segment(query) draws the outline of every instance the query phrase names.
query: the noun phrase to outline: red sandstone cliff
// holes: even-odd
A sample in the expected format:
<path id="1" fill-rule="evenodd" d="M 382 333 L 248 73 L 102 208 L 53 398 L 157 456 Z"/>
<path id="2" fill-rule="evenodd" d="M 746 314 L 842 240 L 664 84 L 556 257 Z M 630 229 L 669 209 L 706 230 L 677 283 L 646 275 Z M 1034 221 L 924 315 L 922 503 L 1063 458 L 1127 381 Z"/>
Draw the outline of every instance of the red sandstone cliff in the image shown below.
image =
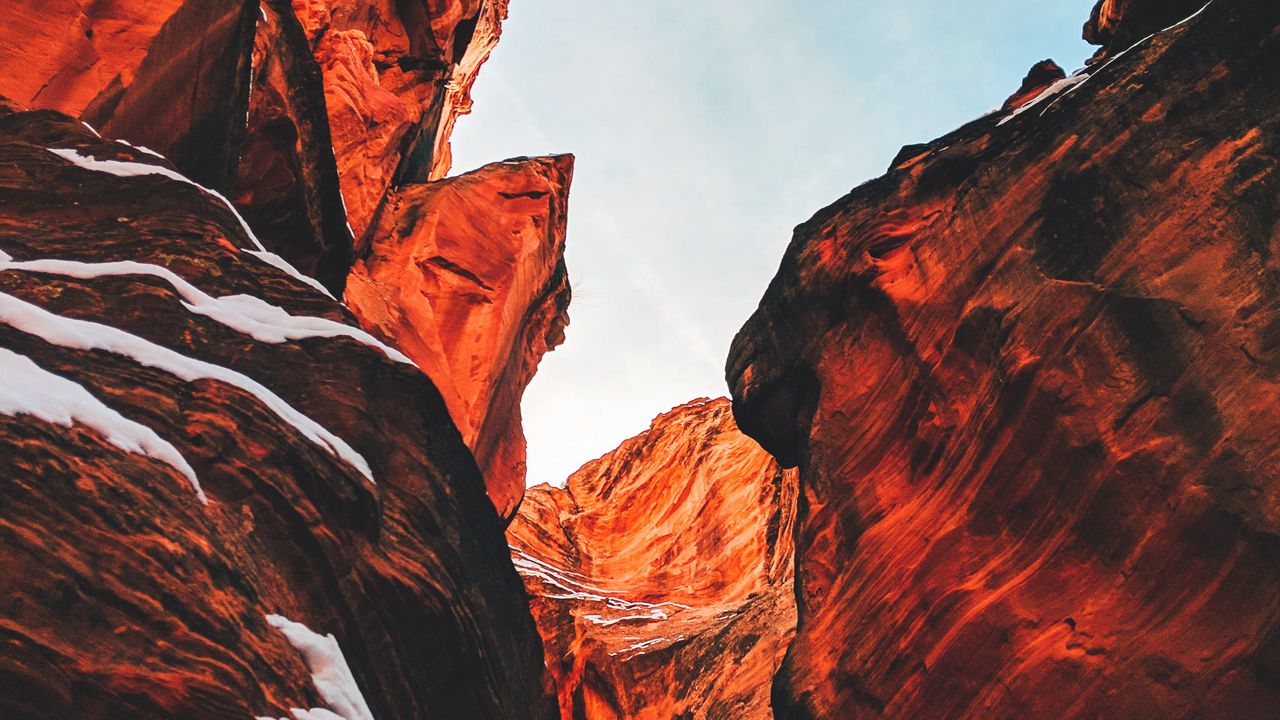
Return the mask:
<path id="1" fill-rule="evenodd" d="M 374 241 L 353 268 L 344 297 L 363 326 L 401 349 L 435 380 L 466 443 L 472 448 L 501 516 L 511 518 L 525 491 L 525 446 L 519 401 L 543 354 L 562 342 L 570 291 L 563 259 L 572 156 L 499 162 L 465 175 L 436 182 L 403 186 L 392 195 L 380 215 Z"/>
<path id="2" fill-rule="evenodd" d="M 508 533 L 513 555 L 527 586 L 564 718 L 662 720 L 687 717 L 714 720 L 770 718 L 768 685 L 794 628 L 794 601 L 791 590 L 792 526 L 795 509 L 795 474 L 782 472 L 767 454 L 735 428 L 727 400 L 696 400 L 657 418 L 649 429 L 572 475 L 564 489 L 541 486 L 531 489 Z"/>
<path id="3" fill-rule="evenodd" d="M 359 329 L 345 308 L 269 254 L 252 251 L 254 240 L 226 202 L 189 182 L 156 156 L 94 135 L 79 123 L 55 112 L 1 113 L 0 118 L 0 462 L 0 598 L 0 716 L 18 718 L 182 718 L 286 716 L 292 708 L 326 708 L 346 718 L 551 718 L 555 708 L 542 689 L 540 644 L 483 480 L 435 387 L 406 357 Z"/>
<path id="4" fill-rule="evenodd" d="M 800 226 L 760 307 L 735 340 L 727 370 L 738 423 L 785 464 L 799 467 L 801 492 L 796 541 L 799 630 L 773 687 L 780 720 L 871 718 L 1214 718 L 1244 720 L 1280 717 L 1280 331 L 1280 124 L 1280 6 L 1269 0 L 1218 0 L 1188 4 L 1103 1 L 1089 31 L 1109 47 L 1087 73 L 1060 80 L 1032 98 L 900 156 L 888 174 L 860 187 Z"/>
<path id="5" fill-rule="evenodd" d="M 73 0 L 16 0 L 0 25 L 0 93 L 22 107 L 55 109 L 83 119 L 105 135 L 157 150 L 193 179 L 232 197 L 268 246 L 339 294 L 351 259 L 352 235 L 365 242 L 388 191 L 398 185 L 442 178 L 450 168 L 449 137 L 457 117 L 470 111 L 469 88 L 498 39 L 507 10 L 507 0 L 422 0 L 392 3 L 368 0 L 173 0 L 84 3 Z"/>
<path id="6" fill-rule="evenodd" d="M 158 151 L 194 180 L 229 196 L 265 245 L 342 298 L 354 262 L 360 289 L 346 297 L 382 339 L 404 349 L 432 377 L 480 464 L 502 515 L 509 518 L 524 492 L 524 445 L 518 402 L 542 355 L 561 341 L 569 293 L 562 257 L 571 157 L 508 164 L 441 182 L 449 167 L 448 139 L 457 117 L 469 111 L 471 83 L 499 37 L 507 0 L 421 0 L 396 4 L 366 0 L 215 0 L 90 4 L 20 0 L 0 27 L 0 91 L 22 107 L 57 109 L 85 119 L 104 134 Z M 408 265 L 418 256 L 441 259 L 445 265 Z M 458 286 L 458 278 L 479 278 L 480 286 Z"/>
<path id="7" fill-rule="evenodd" d="M 542 683 L 542 647 L 503 539 L 504 524 L 524 491 L 519 399 L 542 354 L 560 341 L 569 291 L 562 258 L 571 158 L 513 161 L 447 181 L 449 133 L 507 12 L 505 0 L 415 2 L 244 0 L 89 3 L 17 1 L 0 26 L 0 129 L 0 463 L 8 480 L 0 504 L 0 629 L 0 717 L 333 717 L 549 718 L 556 713 Z M 337 301 L 357 260 L 360 309 L 416 321 L 401 328 L 369 323 Z"/>

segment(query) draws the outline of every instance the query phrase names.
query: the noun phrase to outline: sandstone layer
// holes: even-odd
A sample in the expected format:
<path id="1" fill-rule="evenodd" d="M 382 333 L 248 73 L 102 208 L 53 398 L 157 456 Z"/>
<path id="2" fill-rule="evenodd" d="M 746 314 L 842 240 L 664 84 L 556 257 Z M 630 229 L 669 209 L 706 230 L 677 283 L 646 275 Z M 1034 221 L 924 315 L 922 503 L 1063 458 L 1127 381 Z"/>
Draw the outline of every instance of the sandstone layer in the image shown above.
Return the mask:
<path id="1" fill-rule="evenodd" d="M 404 186 L 392 194 L 380 214 L 374 241 L 351 271 L 345 299 L 363 326 L 402 350 L 435 380 L 465 441 L 473 450 L 499 514 L 508 519 L 516 512 L 525 490 L 525 446 L 519 402 L 543 355 L 562 342 L 571 292 L 563 259 L 572 156 L 505 161 L 447 180 Z"/>
<path id="2" fill-rule="evenodd" d="M 1102 2 L 1094 22 L 1108 58 L 1004 111 L 984 117 L 899 159 L 887 175 L 861 186 L 799 227 L 760 306 L 735 340 L 727 370 L 738 424 L 787 466 L 799 466 L 801 488 L 796 541 L 799 630 L 773 687 L 779 720 L 878 718 L 994 719 L 1124 718 L 1261 720 L 1280 716 L 1280 234 L 1280 6 L 1269 0 L 1216 0 L 1173 11 L 1179 3 Z"/>
<path id="3" fill-rule="evenodd" d="M 563 717 L 581 720 L 671 720 L 763 720 L 770 717 L 768 687 L 795 626 L 794 601 L 791 590 L 795 473 L 784 473 L 757 444 L 737 431 L 727 400 L 697 400 L 658 417 L 650 428 L 572 475 L 564 488 L 532 487 L 508 533 L 513 555 L 528 588 Z"/>
<path id="4" fill-rule="evenodd" d="M 378 0 L 174 0 L 86 3 L 75 0 L 16 0 L 0 29 L 0 92 L 21 107 L 59 110 L 86 121 L 103 134 L 156 150 L 195 181 L 232 196 L 268 246 L 337 293 L 341 293 L 355 238 L 364 243 L 389 190 L 402 184 L 443 178 L 450 166 L 449 137 L 457 117 L 470 111 L 470 87 L 499 37 L 508 0 L 419 0 L 395 3 Z"/>
<path id="5" fill-rule="evenodd" d="M 152 154 L 101 138 L 58 112 L 4 112 L 0 116 L 0 456 L 5 481 L 0 489 L 0 716 L 19 718 L 213 718 L 292 717 L 405 718 L 551 719 L 556 708 L 543 689 L 541 644 L 480 473 L 432 382 L 398 352 L 359 329 L 345 308 L 273 255 L 252 250 L 255 240 L 230 207 Z"/>

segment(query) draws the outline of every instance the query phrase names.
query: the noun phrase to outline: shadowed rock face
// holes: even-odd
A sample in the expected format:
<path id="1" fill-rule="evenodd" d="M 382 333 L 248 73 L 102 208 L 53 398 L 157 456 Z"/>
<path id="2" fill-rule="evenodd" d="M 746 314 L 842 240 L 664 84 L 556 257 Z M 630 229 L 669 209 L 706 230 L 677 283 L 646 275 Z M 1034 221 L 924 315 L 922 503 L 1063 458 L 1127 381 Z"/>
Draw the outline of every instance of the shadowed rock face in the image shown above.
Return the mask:
<path id="1" fill-rule="evenodd" d="M 929 144 L 800 226 L 760 307 L 735 340 L 727 370 L 739 426 L 800 475 L 796 584 L 800 628 L 773 687 L 776 716 L 785 720 L 871 718 L 1272 718 L 1280 715 L 1280 354 L 1280 173 L 1280 4 L 1262 0 L 1216 0 L 1195 18 L 1161 32 L 1029 105 L 985 117 Z M 1168 3 L 1102 4 L 1130 9 L 1103 26 L 1143 25 L 1138 37 L 1181 20 L 1154 12 Z"/>
<path id="2" fill-rule="evenodd" d="M 472 448 L 500 514 L 509 520 L 519 505 L 525 489 L 525 444 L 519 402 L 543 354 L 562 343 L 570 291 L 563 259 L 572 159 L 571 155 L 496 163 L 468 174 L 430 183 L 406 185 L 392 195 L 382 211 L 374 240 L 352 270 L 345 298 L 363 326 L 407 353 L 437 383 L 467 445 Z"/>
<path id="3" fill-rule="evenodd" d="M 532 487 L 508 533 L 513 555 L 526 584 L 547 653 L 547 667 L 558 692 L 562 718 L 664 720 L 671 718 L 750 719 L 770 718 L 768 686 L 796 623 L 792 590 L 792 526 L 795 509 L 795 473 L 783 473 L 767 454 L 735 428 L 728 401 L 696 400 L 657 418 L 649 429 L 572 475 L 565 488 Z"/>
<path id="4" fill-rule="evenodd" d="M 555 707 L 542 689 L 539 640 L 480 475 L 437 390 L 412 364 L 355 327 L 351 314 L 325 294 L 245 250 L 252 241 L 228 207 L 195 186 L 158 173 L 173 172 L 164 161 L 124 145 L 99 139 L 70 118 L 49 111 L 0 115 L 0 381 L 0 538 L 0 717 L 26 718 L 185 718 L 287 716 L 291 707 L 343 710 L 346 700 L 311 681 L 318 661 L 273 613 L 334 637 L 373 718 L 553 718 Z M 40 381 L 18 385 L 18 369 Z"/>

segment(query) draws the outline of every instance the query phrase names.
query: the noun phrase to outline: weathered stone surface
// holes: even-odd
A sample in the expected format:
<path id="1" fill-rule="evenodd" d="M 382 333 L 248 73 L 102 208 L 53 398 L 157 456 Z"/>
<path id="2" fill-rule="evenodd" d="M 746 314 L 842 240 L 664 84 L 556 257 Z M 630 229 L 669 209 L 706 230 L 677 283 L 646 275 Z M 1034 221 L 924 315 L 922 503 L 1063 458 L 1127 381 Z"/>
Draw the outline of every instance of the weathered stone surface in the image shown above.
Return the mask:
<path id="1" fill-rule="evenodd" d="M 1182 20 L 1206 5 L 1207 0 L 1098 0 L 1083 30 L 1083 37 L 1088 43 L 1103 46 L 1097 58 L 1107 57 L 1116 54 L 1137 42 Z"/>
<path id="2" fill-rule="evenodd" d="M 294 4 L 305 9 L 304 25 L 313 39 L 316 57 L 322 69 L 330 124 L 350 222 L 358 239 L 365 240 L 389 187 L 443 178 L 449 169 L 448 139 L 457 117 L 470 111 L 469 91 L 477 73 L 499 38 L 501 22 L 507 15 L 507 0 L 431 0 L 421 3 L 371 2 L 367 0 L 334 0 Z"/>
<path id="3" fill-rule="evenodd" d="M 365 244 L 388 192 L 400 185 L 444 178 L 450 166 L 449 137 L 457 117 L 470 111 L 470 87 L 498 39 L 508 0 L 261 0 L 171 0 L 86 3 L 69 0 L 17 0 L 0 26 L 0 92 L 21 107 L 58 110 L 86 120 L 105 135 L 143 145 L 168 157 L 189 177 L 231 196 L 268 246 L 340 295 L 350 265 L 353 235 Z"/>
<path id="4" fill-rule="evenodd" d="M 1280 353 L 1280 173 L 1280 6 L 1269 0 L 1216 0 L 1188 23 L 1163 13 L 1175 4 L 1137 3 L 1105 27 L 1170 27 L 1052 95 L 962 127 L 800 225 L 762 304 L 734 342 L 728 370 L 738 424 L 788 466 L 799 465 L 801 493 L 796 550 L 799 629 L 774 686 L 775 709 L 780 720 L 871 718 L 1220 718 L 1260 720 L 1280 716 Z"/>
<path id="5" fill-rule="evenodd" d="M 288 0 L 268 0 L 263 6 L 254 41 L 252 60 L 252 89 L 244 145 L 230 197 L 266 245 L 340 296 L 352 261 L 353 239 L 344 204 L 332 141 L 321 67 L 315 59 L 306 29 Z"/>
<path id="6" fill-rule="evenodd" d="M 708 720 L 750 720 L 770 718 L 768 685 L 795 626 L 794 601 L 791 588 L 795 474 L 785 473 L 754 442 L 736 430 L 727 400 L 697 400 L 656 418 L 650 429 L 576 472 L 564 488 L 532 487 L 508 533 L 514 557 L 526 583 L 547 654 L 547 665 L 558 692 L 562 717 L 586 720 L 697 718 Z"/>
<path id="7" fill-rule="evenodd" d="M 86 3 L 75 0 L 16 0 L 6 4 L 4 22 L 0 24 L 0 93 L 21 106 L 62 111 L 85 120 L 106 136 L 125 139 L 163 153 L 194 180 L 224 191 L 235 171 L 248 103 L 250 53 L 258 3 L 241 0 L 171 0 Z"/>
<path id="8" fill-rule="evenodd" d="M 543 355 L 563 341 L 570 291 L 563 256 L 573 159 L 571 155 L 497 162 L 468 174 L 436 182 L 407 185 L 392 194 L 381 214 L 372 245 L 364 249 L 347 282 L 346 300 L 364 327 L 403 350 L 432 378 L 441 391 L 465 442 L 473 449 L 499 514 L 510 519 L 523 497 L 525 485 L 525 446 L 519 402 Z"/>
<path id="9" fill-rule="evenodd" d="M 335 637 L 376 718 L 552 718 L 556 710 L 542 687 L 540 643 L 482 479 L 440 396 L 426 376 L 366 335 L 355 339 L 353 317 L 333 299 L 244 250 L 251 242 L 228 206 L 196 187 L 160 174 L 164 161 L 127 146 L 98 139 L 69 117 L 42 111 L 0 115 L 0 291 L 0 347 L 80 387 L 120 421 L 145 426 L 189 463 L 209 502 L 203 505 L 182 472 L 80 418 L 54 423 L 14 409 L 0 413 L 0 704 L 0 716 L 18 718 L 185 718 L 287 716 L 290 708 L 337 707 L 312 681 L 306 660 L 265 617 L 275 612 Z M 0 404 L 10 408 L 26 389 L 8 384 Z M 133 163 L 80 168 L 77 157 Z M 90 264 L 34 267 L 23 262 L 53 259 Z M 46 148 L 74 148 L 80 155 L 60 157 Z M 129 355 L 128 343 L 147 347 L 146 356 Z M 363 474 L 351 451 L 367 462 L 372 481 Z M 190 358 L 181 372 L 171 352 Z M 275 335 L 284 330 L 309 336 L 293 339 Z M 94 324 L 68 329 L 69 318 Z"/>
<path id="10" fill-rule="evenodd" d="M 1046 59 L 1035 64 L 1029 71 L 1018 90 L 1006 100 L 1001 109 L 1007 111 L 1025 104 L 1031 101 L 1050 88 L 1057 82 L 1066 78 L 1066 73 L 1057 63 L 1050 59 Z"/>

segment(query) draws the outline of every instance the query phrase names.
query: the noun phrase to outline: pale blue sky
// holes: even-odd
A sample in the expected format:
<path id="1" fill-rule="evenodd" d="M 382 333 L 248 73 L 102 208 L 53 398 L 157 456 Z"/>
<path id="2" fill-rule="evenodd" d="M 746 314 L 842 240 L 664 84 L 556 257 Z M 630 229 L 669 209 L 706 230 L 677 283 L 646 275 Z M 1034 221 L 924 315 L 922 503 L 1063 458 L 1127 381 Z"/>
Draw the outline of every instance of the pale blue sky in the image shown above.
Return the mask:
<path id="1" fill-rule="evenodd" d="M 1094 0 L 702 0 L 513 0 L 503 39 L 474 87 L 475 113 L 459 121 L 453 140 L 455 174 L 512 156 L 572 152 L 578 157 L 570 207 L 567 260 L 574 292 L 566 343 L 545 358 L 524 399 L 524 424 L 529 443 L 529 483 L 561 483 L 572 471 L 645 428 L 655 415 L 694 397 L 724 395 L 723 365 L 731 338 L 755 307 L 780 260 L 793 227 L 865 180 L 882 174 L 901 145 L 930 140 L 1001 104 L 1035 61 L 1052 57 L 1071 72 L 1093 51 L 1078 38 Z"/>

